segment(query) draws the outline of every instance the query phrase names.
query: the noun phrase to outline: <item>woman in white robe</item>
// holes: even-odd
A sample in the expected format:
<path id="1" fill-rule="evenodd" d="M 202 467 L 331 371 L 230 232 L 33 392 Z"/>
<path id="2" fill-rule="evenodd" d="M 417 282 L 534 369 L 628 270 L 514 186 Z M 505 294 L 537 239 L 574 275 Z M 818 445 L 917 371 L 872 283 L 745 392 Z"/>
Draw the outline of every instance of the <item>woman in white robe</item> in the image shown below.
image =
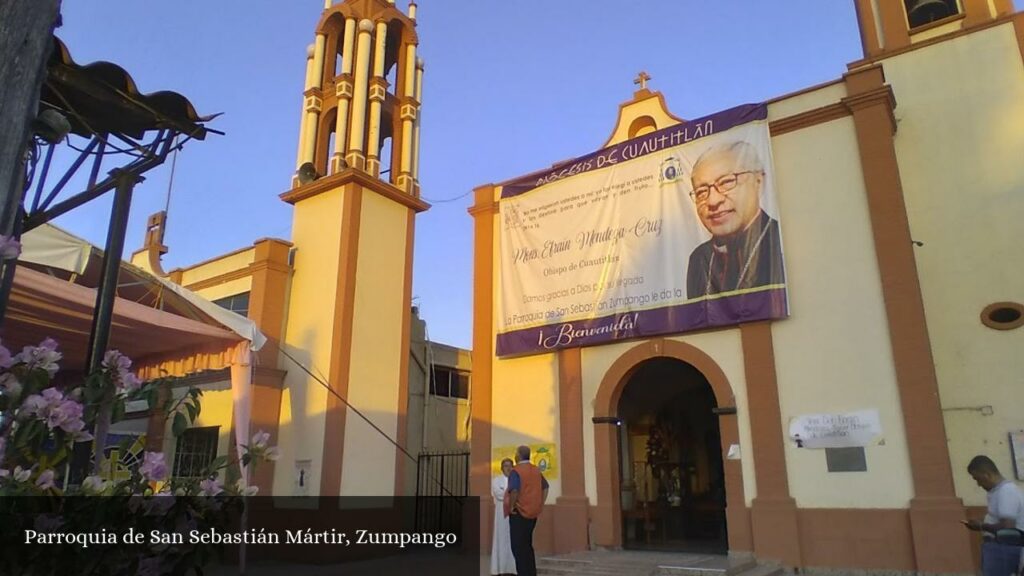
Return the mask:
<path id="1" fill-rule="evenodd" d="M 494 500 L 495 508 L 493 540 L 491 558 L 491 575 L 517 574 L 515 560 L 511 550 L 509 520 L 504 514 L 504 500 L 508 482 L 508 477 L 513 468 L 513 461 L 505 458 L 501 463 L 502 474 L 495 477 L 492 481 L 491 489 Z"/>

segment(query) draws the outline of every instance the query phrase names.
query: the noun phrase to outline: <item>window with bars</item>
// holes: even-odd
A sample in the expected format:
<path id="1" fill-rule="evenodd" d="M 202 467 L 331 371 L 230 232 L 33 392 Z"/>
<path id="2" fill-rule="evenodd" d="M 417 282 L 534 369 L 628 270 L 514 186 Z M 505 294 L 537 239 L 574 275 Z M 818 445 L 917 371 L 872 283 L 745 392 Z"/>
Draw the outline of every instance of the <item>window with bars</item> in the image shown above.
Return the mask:
<path id="1" fill-rule="evenodd" d="M 430 376 L 430 393 L 435 396 L 468 399 L 469 391 L 469 372 L 458 370 L 453 368 L 441 366 L 434 366 Z"/>
<path id="2" fill-rule="evenodd" d="M 226 309 L 241 315 L 247 317 L 248 313 L 250 296 L 250 292 L 246 292 L 212 301 L 213 303 Z"/>
<path id="3" fill-rule="evenodd" d="M 174 458 L 173 476 L 177 478 L 204 478 L 204 470 L 217 456 L 217 448 L 219 436 L 219 426 L 189 428 L 178 438 Z"/>

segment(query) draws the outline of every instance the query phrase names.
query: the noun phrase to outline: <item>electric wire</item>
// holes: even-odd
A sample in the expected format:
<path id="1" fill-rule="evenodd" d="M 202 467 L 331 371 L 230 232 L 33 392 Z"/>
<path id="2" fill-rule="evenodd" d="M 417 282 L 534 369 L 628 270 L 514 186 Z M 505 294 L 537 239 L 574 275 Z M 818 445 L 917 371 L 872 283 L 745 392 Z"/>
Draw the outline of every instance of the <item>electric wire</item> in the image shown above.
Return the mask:
<path id="1" fill-rule="evenodd" d="M 328 382 L 324 381 L 290 354 L 283 347 L 278 350 L 304 372 L 318 383 L 326 390 L 333 395 L 356 414 L 393 445 L 410 460 L 418 463 L 418 459 L 410 453 L 388 434 L 382 430 L 365 415 L 331 387 Z M 448 496 L 459 498 L 447 488 L 442 481 L 435 476 L 431 477 Z"/>

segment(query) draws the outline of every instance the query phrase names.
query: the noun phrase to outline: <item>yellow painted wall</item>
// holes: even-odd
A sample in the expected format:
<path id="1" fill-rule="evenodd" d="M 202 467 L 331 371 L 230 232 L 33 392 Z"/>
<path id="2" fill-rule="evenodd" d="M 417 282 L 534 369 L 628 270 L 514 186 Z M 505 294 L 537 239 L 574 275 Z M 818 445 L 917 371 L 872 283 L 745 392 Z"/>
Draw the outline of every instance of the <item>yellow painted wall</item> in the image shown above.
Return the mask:
<path id="1" fill-rule="evenodd" d="M 404 300 L 402 279 L 405 273 L 407 208 L 370 191 L 363 192 L 355 293 L 351 361 L 348 400 L 391 438 L 396 438 L 400 367 L 402 356 L 402 314 L 411 303 Z M 350 410 L 347 416 L 341 489 L 341 495 L 392 495 L 394 490 L 395 449 L 392 443 Z"/>
<path id="2" fill-rule="evenodd" d="M 341 190 L 332 190 L 304 200 L 294 206 L 293 240 L 296 250 L 284 339 L 284 349 L 314 373 L 325 375 L 329 373 L 331 341 L 335 312 L 334 308 L 338 268 L 338 258 L 343 210 Z M 309 484 L 311 496 L 318 494 L 323 454 L 324 419 L 327 394 L 321 385 L 288 361 L 283 365 L 287 370 L 282 400 L 279 433 L 282 454 L 286 455 L 275 467 L 275 494 L 287 495 L 293 493 L 295 461 L 311 460 Z"/>
<path id="3" fill-rule="evenodd" d="M 492 410 L 491 448 L 546 443 L 555 443 L 560 458 L 558 403 L 558 362 L 555 354 L 541 354 L 530 356 L 492 360 Z M 497 215 L 492 221 L 494 225 L 493 260 L 495 264 L 495 287 L 493 303 L 495 313 L 492 322 L 492 336 L 497 330 L 497 319 L 502 317 L 500 293 L 497 288 L 500 284 L 500 238 L 499 219 Z M 549 478 L 549 503 L 561 495 L 561 479 Z M 500 187 L 495 188 L 495 200 L 500 199 Z"/>
<path id="4" fill-rule="evenodd" d="M 222 274 L 245 268 L 254 261 L 255 249 L 250 247 L 197 264 L 183 270 L 182 279 L 182 285 L 186 286 Z"/>
<path id="5" fill-rule="evenodd" d="M 772 325 L 783 430 L 786 435 L 790 419 L 805 413 L 832 413 L 874 408 L 879 410 L 886 444 L 866 447 L 867 472 L 828 473 L 824 450 L 799 449 L 791 442 L 785 442 L 790 492 L 801 508 L 906 508 L 912 495 L 909 461 L 878 267 L 853 121 L 848 117 L 772 138 L 791 316 Z"/>
<path id="6" fill-rule="evenodd" d="M 230 380 L 219 383 L 200 386 L 203 391 L 201 399 L 201 412 L 195 426 L 199 427 L 214 426 L 220 426 L 219 432 L 217 456 L 229 455 L 230 446 L 232 442 L 233 404 Z M 269 493 L 271 486 L 261 486 L 260 490 L 265 494 Z"/>
<path id="7" fill-rule="evenodd" d="M 963 26 L 963 19 L 951 22 L 946 24 L 920 32 L 910 34 L 911 43 L 916 43 L 940 36 L 959 31 Z"/>
<path id="8" fill-rule="evenodd" d="M 609 144 L 617 143 L 629 139 L 629 129 L 634 119 L 643 116 L 648 116 L 655 122 L 656 130 L 680 123 L 676 119 L 667 114 L 657 98 L 648 98 L 637 103 L 631 104 L 622 112 L 609 140 Z M 643 129 L 634 136 L 642 135 L 654 130 L 648 129 Z"/>
<path id="9" fill-rule="evenodd" d="M 250 291 L 252 284 L 252 276 L 246 276 L 210 287 L 195 291 L 196 293 L 205 298 L 212 301 Z"/>
<path id="10" fill-rule="evenodd" d="M 885 74 L 896 95 L 899 124 L 896 147 L 913 238 L 925 244 L 915 250 L 945 420 L 957 493 L 970 505 L 984 505 L 984 494 L 964 471 L 971 457 L 980 453 L 989 455 L 1009 478 L 1013 473 L 1006 433 L 1024 427 L 1024 394 L 1020 385 L 1024 367 L 1024 329 L 996 332 L 979 322 L 980 311 L 990 303 L 1008 300 L 1024 302 L 1024 271 L 1021 254 L 1024 238 L 1024 69 L 1012 24 L 1005 24 L 885 60 Z M 959 410 L 992 405 L 994 413 L 989 417 L 976 410 Z"/>
<path id="11" fill-rule="evenodd" d="M 555 354 L 541 354 L 517 358 L 495 359 L 493 364 L 492 415 L 492 448 L 526 444 L 555 443 L 560 456 L 558 413 L 558 362 Z M 561 479 L 549 478 L 549 503 L 561 495 Z"/>
<path id="12" fill-rule="evenodd" d="M 196 427 L 203 427 L 220 426 L 218 438 L 217 456 L 224 456 L 229 454 L 229 450 L 232 440 L 233 407 L 231 387 L 230 380 L 197 386 L 204 392 L 200 400 L 201 410 L 198 420 L 192 425 Z M 177 439 L 173 434 L 172 427 L 173 419 L 169 418 L 165 423 L 164 440 L 162 449 L 171 474 L 173 474 Z M 175 401 L 179 400 L 187 393 L 188 387 L 173 388 L 172 396 Z M 144 434 L 146 427 L 145 420 L 132 421 L 134 429 L 140 427 Z M 260 489 L 265 493 L 270 488 L 261 485 Z M 119 432 L 126 427 L 122 426 L 111 431 Z M 220 477 L 225 478 L 222 470 Z"/>

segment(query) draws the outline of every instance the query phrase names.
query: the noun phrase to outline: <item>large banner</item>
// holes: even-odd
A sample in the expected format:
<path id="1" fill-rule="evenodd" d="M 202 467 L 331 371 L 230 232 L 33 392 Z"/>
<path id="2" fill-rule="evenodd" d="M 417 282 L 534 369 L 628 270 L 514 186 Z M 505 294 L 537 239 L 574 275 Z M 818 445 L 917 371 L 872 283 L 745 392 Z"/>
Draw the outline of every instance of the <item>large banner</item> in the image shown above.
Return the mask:
<path id="1" fill-rule="evenodd" d="M 788 315 L 782 247 L 765 104 L 742 106 L 641 136 L 504 185 L 500 205 L 500 291 L 496 351 L 499 356 L 533 353 L 782 317 Z"/>

